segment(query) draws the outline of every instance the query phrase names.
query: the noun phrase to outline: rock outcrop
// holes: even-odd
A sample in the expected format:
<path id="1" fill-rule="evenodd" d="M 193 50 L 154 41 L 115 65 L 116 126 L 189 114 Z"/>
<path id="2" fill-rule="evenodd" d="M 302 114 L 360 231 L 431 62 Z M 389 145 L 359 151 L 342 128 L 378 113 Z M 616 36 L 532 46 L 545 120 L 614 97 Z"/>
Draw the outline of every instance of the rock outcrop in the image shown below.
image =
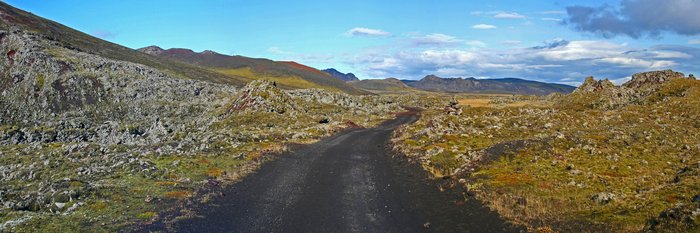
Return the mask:
<path id="1" fill-rule="evenodd" d="M 139 51 L 147 54 L 156 56 L 161 54 L 166 51 L 165 50 L 157 46 L 150 46 L 142 48 L 141 48 L 136 51 Z"/>
<path id="2" fill-rule="evenodd" d="M 291 97 L 276 86 L 275 82 L 260 80 L 255 80 L 246 85 L 239 93 L 236 97 L 231 106 L 229 113 L 238 112 L 276 112 L 282 114 L 288 111 L 292 111 L 296 110 L 296 106 L 292 102 Z"/>
<path id="3" fill-rule="evenodd" d="M 595 80 L 595 78 L 591 76 L 590 76 L 585 79 L 584 83 L 575 90 L 574 93 L 591 92 L 600 92 L 612 90 L 616 88 L 616 87 L 612 82 L 607 79 L 601 80 Z"/>
<path id="4" fill-rule="evenodd" d="M 639 73 L 633 75 L 631 80 L 627 82 L 622 85 L 623 87 L 636 89 L 647 88 L 654 88 L 665 82 L 675 79 L 687 78 L 683 73 L 672 71 L 674 70 L 664 70 L 662 71 L 655 71 Z"/>
<path id="5" fill-rule="evenodd" d="M 596 80 L 592 77 L 587 77 L 583 84 L 576 89 L 571 95 L 562 98 L 564 101 L 571 100 L 583 101 L 598 108 L 611 109 L 635 103 L 643 103 L 657 90 L 664 84 L 673 80 L 680 79 L 692 79 L 692 77 L 687 77 L 682 73 L 669 70 L 655 71 L 639 73 L 633 75 L 631 80 L 620 86 L 616 86 L 607 79 L 601 80 Z"/>

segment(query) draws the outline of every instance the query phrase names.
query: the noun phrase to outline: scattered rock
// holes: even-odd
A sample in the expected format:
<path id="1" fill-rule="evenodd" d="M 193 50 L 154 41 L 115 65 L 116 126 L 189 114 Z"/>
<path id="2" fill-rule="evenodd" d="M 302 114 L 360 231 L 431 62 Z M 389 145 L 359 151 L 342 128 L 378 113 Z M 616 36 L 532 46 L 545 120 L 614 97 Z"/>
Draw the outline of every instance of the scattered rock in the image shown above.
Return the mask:
<path id="1" fill-rule="evenodd" d="M 591 198 L 595 203 L 600 204 L 606 204 L 612 201 L 616 198 L 616 195 L 612 193 L 605 192 L 601 192 L 594 195 Z"/>
<path id="2" fill-rule="evenodd" d="M 452 115 L 460 115 L 462 114 L 462 110 L 457 100 L 453 97 L 449 102 L 448 106 L 445 107 L 444 110 L 447 114 Z"/>

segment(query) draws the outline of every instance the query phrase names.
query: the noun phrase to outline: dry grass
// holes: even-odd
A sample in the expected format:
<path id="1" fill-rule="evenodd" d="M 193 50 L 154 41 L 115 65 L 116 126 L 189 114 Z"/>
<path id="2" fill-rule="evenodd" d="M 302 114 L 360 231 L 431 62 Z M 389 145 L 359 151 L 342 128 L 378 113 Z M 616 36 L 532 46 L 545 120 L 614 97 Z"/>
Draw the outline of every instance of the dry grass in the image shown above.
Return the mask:
<path id="1" fill-rule="evenodd" d="M 462 106 L 479 107 L 491 107 L 491 105 L 490 103 L 492 99 L 461 99 L 457 102 Z"/>
<path id="2" fill-rule="evenodd" d="M 458 104 L 462 106 L 477 107 L 488 107 L 492 108 L 497 107 L 522 107 L 526 106 L 541 107 L 546 107 L 552 104 L 545 101 L 539 100 L 534 98 L 530 99 L 525 98 L 521 99 L 512 99 L 511 100 L 512 96 L 504 95 L 487 95 L 486 94 L 479 96 L 471 96 L 464 98 L 458 100 Z"/>
<path id="3" fill-rule="evenodd" d="M 306 80 L 300 77 L 296 76 L 276 76 L 258 73 L 254 71 L 248 67 L 243 68 L 233 69 L 214 69 L 213 71 L 238 79 L 244 82 L 248 82 L 254 80 L 267 80 L 275 82 L 282 87 L 290 89 L 303 89 L 314 88 L 323 89 L 336 92 L 341 92 L 337 89 L 326 85 L 320 85 Z"/>

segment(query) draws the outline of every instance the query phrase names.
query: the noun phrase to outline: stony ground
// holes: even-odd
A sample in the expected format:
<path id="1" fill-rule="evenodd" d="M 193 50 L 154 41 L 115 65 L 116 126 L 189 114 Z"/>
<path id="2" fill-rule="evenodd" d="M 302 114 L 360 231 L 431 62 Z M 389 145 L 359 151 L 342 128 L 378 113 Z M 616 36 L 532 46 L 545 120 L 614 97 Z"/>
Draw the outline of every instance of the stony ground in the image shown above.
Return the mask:
<path id="1" fill-rule="evenodd" d="M 496 97 L 489 106 L 476 107 L 456 106 L 453 99 L 448 107 L 428 109 L 416 124 L 400 128 L 393 139 L 396 150 L 419 162 L 436 176 L 450 178 L 454 184 L 466 187 L 479 199 L 508 219 L 526 225 L 532 230 L 624 232 L 655 231 L 681 232 L 698 230 L 700 223 L 700 130 L 700 82 L 671 71 L 662 71 L 638 74 L 627 84 L 617 88 L 606 80 L 598 81 L 591 78 L 573 94 L 565 96 L 529 97 Z M 446 106 L 449 99 L 443 99 L 440 106 Z M 508 104 L 521 101 L 533 104 Z"/>
<path id="2" fill-rule="evenodd" d="M 344 128 L 373 126 L 401 110 L 396 97 L 352 96 L 313 89 L 289 91 L 278 88 L 274 82 L 256 81 L 241 89 L 230 86 L 186 79 L 138 64 L 108 59 L 79 51 L 33 32 L 14 29 L 0 32 L 0 64 L 2 72 L 0 82 L 0 231 L 26 232 L 45 231 L 113 231 L 127 229 L 135 223 L 157 220 L 161 212 L 182 202 L 206 201 L 210 198 L 204 189 L 210 185 L 226 185 L 247 174 L 265 159 L 265 153 L 284 151 L 289 143 L 310 143 Z"/>

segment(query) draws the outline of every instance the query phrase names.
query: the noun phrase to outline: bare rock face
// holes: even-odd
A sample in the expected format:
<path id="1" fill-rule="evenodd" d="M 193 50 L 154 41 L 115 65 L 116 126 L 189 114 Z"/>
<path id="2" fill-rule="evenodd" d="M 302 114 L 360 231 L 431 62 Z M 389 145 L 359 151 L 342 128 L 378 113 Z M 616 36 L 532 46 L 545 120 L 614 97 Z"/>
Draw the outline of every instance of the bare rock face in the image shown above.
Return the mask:
<path id="1" fill-rule="evenodd" d="M 607 79 L 601 80 L 596 81 L 594 77 L 590 76 L 591 77 L 587 77 L 583 84 L 577 88 L 574 92 L 575 93 L 588 92 L 598 92 L 610 90 L 615 89 L 616 87 L 612 82 Z"/>
<path id="2" fill-rule="evenodd" d="M 679 79 L 686 78 L 684 74 L 679 72 L 676 72 L 672 70 L 664 70 L 662 71 L 655 71 L 639 73 L 633 75 L 631 80 L 623 84 L 622 86 L 628 88 L 645 88 L 656 87 L 661 84 L 668 81 L 675 79 Z"/>
<path id="3" fill-rule="evenodd" d="M 147 46 L 149 47 L 145 47 L 137 50 L 139 51 L 147 54 L 156 56 L 162 54 L 165 50 L 157 46 Z"/>

